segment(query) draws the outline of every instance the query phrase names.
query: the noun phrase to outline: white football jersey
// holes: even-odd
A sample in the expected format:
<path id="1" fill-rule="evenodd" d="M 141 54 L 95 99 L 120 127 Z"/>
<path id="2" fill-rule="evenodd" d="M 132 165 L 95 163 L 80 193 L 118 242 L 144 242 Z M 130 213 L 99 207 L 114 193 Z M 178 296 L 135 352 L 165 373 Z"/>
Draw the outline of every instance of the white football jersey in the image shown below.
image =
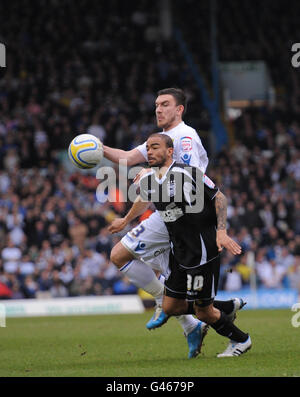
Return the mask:
<path id="1" fill-rule="evenodd" d="M 173 158 L 177 163 L 182 163 L 200 168 L 203 173 L 205 173 L 208 163 L 208 159 L 206 151 L 203 146 L 201 140 L 195 130 L 191 127 L 182 122 L 174 128 L 168 131 L 162 133 L 170 136 L 173 141 L 174 149 L 174 153 Z M 146 146 L 146 142 L 136 147 L 142 154 L 146 160 L 148 160 Z"/>

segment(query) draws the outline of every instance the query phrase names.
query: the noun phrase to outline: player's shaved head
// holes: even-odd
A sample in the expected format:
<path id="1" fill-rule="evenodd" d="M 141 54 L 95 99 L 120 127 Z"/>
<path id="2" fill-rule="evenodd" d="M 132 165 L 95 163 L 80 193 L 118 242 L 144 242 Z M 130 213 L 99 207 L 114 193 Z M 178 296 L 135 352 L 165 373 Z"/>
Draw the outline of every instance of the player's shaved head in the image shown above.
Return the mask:
<path id="1" fill-rule="evenodd" d="M 156 138 L 160 139 L 164 142 L 166 147 L 169 148 L 174 148 L 173 142 L 171 138 L 168 135 L 164 134 L 156 133 L 152 133 L 148 138 L 148 139 L 152 138 Z"/>
<path id="2" fill-rule="evenodd" d="M 172 162 L 173 152 L 174 148 L 172 139 L 168 135 L 164 134 L 154 133 L 156 134 L 151 134 L 148 138 L 146 145 L 147 152 L 148 158 L 148 163 L 151 167 L 155 166 L 156 167 L 161 167 L 167 165 Z"/>

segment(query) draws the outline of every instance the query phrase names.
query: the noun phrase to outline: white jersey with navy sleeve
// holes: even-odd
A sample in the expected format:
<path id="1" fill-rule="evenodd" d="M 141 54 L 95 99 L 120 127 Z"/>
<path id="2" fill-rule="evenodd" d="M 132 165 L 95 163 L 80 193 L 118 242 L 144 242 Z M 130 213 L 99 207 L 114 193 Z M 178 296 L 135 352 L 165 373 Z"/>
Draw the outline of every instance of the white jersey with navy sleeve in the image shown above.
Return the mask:
<path id="1" fill-rule="evenodd" d="M 206 151 L 203 146 L 200 138 L 195 130 L 191 127 L 182 122 L 174 128 L 166 132 L 160 132 L 169 136 L 173 139 L 174 151 L 173 159 L 178 163 L 183 163 L 187 165 L 198 167 L 203 173 L 205 172 L 208 164 L 208 159 Z M 146 160 L 148 159 L 147 154 L 146 146 L 146 142 L 138 146 L 137 148 L 142 154 Z"/>

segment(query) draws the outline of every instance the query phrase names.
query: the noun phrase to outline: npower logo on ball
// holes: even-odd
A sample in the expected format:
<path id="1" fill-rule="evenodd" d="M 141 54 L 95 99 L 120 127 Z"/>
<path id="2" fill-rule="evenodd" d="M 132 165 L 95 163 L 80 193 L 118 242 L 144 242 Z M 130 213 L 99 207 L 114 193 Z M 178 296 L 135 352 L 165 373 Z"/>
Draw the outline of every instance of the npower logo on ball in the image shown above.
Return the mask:
<path id="1" fill-rule="evenodd" d="M 6 67 L 6 48 L 4 44 L 0 43 L 0 67 Z"/>

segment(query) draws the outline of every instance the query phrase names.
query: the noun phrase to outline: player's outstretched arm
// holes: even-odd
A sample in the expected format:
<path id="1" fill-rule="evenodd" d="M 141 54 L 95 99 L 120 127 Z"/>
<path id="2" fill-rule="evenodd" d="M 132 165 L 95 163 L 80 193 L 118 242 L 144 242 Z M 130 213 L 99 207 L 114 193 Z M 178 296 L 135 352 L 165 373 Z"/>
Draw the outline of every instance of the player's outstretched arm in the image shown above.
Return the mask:
<path id="1" fill-rule="evenodd" d="M 129 151 L 126 151 L 119 149 L 112 148 L 107 146 L 103 145 L 104 155 L 104 157 L 111 161 L 115 163 L 119 163 L 119 160 L 123 159 L 127 160 L 127 166 L 131 166 L 142 163 L 146 161 L 144 157 L 141 152 L 137 149 L 136 148 Z"/>
<path id="2" fill-rule="evenodd" d="M 219 191 L 215 198 L 215 203 L 217 218 L 217 236 L 216 241 L 218 248 L 219 252 L 225 248 L 234 255 L 241 254 L 241 247 L 232 239 L 227 235 L 226 227 L 227 217 L 227 200 L 224 194 Z"/>
<path id="3" fill-rule="evenodd" d="M 121 231 L 133 220 L 144 213 L 147 210 L 151 203 L 146 201 L 142 201 L 142 199 L 139 195 L 136 200 L 127 214 L 124 218 L 118 218 L 114 220 L 108 228 L 109 232 L 113 234 Z"/>

